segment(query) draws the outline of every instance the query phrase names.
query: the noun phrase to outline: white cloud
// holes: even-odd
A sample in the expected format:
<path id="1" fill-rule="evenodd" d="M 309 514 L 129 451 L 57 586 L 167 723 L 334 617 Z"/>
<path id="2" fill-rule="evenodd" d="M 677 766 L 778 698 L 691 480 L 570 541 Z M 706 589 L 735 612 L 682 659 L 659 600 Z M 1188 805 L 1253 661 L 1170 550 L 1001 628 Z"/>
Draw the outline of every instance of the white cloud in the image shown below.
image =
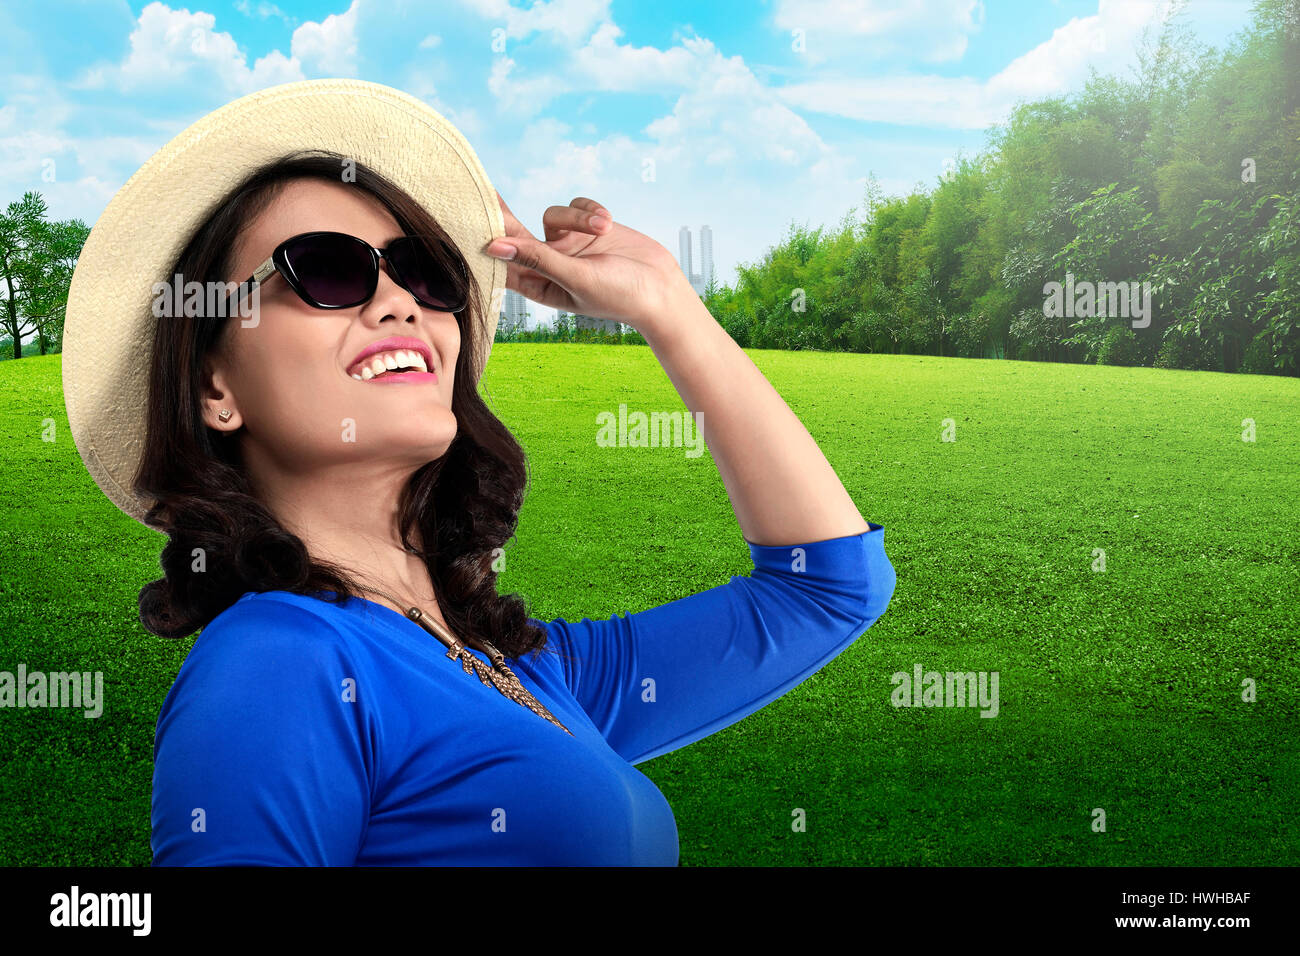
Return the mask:
<path id="1" fill-rule="evenodd" d="M 694 82 L 701 74 L 699 58 L 688 40 L 685 45 L 663 50 L 650 46 L 637 47 L 616 42 L 624 33 L 614 22 L 605 22 L 598 27 L 584 46 L 574 52 L 567 62 L 581 88 L 595 88 L 605 91 L 622 90 L 644 92 L 680 88 Z"/>
<path id="2" fill-rule="evenodd" d="M 703 82 L 720 82 L 710 75 L 724 58 L 710 41 L 694 37 L 665 51 L 651 46 L 636 47 L 617 42 L 623 31 L 611 22 L 605 22 L 594 31 L 584 45 L 567 53 L 563 59 L 563 67 L 515 79 L 516 61 L 507 55 L 497 56 L 493 61 L 488 87 L 502 109 L 516 114 L 533 115 L 558 96 L 572 92 L 626 92 L 671 94 L 695 89 Z M 731 57 L 732 68 L 722 71 L 725 77 L 721 82 L 742 82 L 748 89 L 757 83 L 740 56 Z"/>
<path id="3" fill-rule="evenodd" d="M 214 89 L 227 99 L 267 87 L 306 78 L 307 74 L 356 76 L 356 27 L 360 0 L 355 0 L 344 13 L 327 15 L 322 21 L 302 23 L 293 33 L 288 56 L 276 48 L 253 62 L 252 67 L 230 33 L 217 30 L 213 13 L 172 8 L 157 0 L 143 8 L 129 37 L 130 52 L 120 64 L 92 64 L 68 85 L 72 88 L 110 88 L 132 93 L 152 88 L 162 92 L 175 92 L 190 87 L 208 94 Z M 277 8 L 264 4 L 252 9 L 246 3 L 244 12 L 267 16 L 276 15 Z"/>
<path id="4" fill-rule="evenodd" d="M 758 80 L 740 56 L 725 57 L 710 40 L 692 36 L 669 50 L 618 44 L 622 31 L 610 22 L 596 30 L 585 45 L 565 58 L 566 69 L 517 80 L 512 78 L 516 63 L 506 55 L 495 59 L 488 85 L 503 109 L 533 114 L 555 96 L 572 91 L 627 91 L 678 93 L 672 111 L 648 124 L 644 131 L 663 153 L 674 157 L 684 153 L 716 162 L 738 150 L 748 156 L 761 157 L 787 164 L 820 158 L 826 148 L 807 123 Z"/>
<path id="5" fill-rule="evenodd" d="M 778 94 L 785 103 L 806 110 L 834 114 L 865 121 L 980 129 L 1004 120 L 1017 101 L 1061 94 L 1081 86 L 1091 66 L 1106 74 L 1119 72 L 1135 62 L 1136 42 L 1144 26 L 1162 7 L 1156 0 L 1100 0 L 1097 15 L 1072 18 L 1043 43 L 1015 59 L 988 80 L 930 75 L 903 75 L 876 77 L 828 78 L 779 87 Z"/>
<path id="6" fill-rule="evenodd" d="M 981 0 L 780 0 L 773 15 L 773 24 L 781 30 L 803 34 L 804 54 L 812 65 L 839 56 L 906 52 L 932 62 L 960 59 L 967 49 L 969 35 L 982 27 L 984 12 Z"/>
<path id="7" fill-rule="evenodd" d="M 46 128 L 55 127 L 65 122 L 73 113 L 73 106 L 63 95 L 57 83 L 42 75 L 10 73 L 4 77 L 6 111 L 16 129 Z"/>
<path id="8" fill-rule="evenodd" d="M 254 6 L 249 0 L 237 0 L 233 5 L 236 10 L 246 16 L 261 19 L 268 19 L 274 16 L 289 23 L 289 17 L 284 11 L 274 4 L 262 0 Z"/>
<path id="9" fill-rule="evenodd" d="M 488 90 L 495 96 L 498 110 L 505 114 L 528 116 L 535 114 L 554 98 L 578 87 L 559 72 L 538 74 L 523 80 L 511 80 L 510 75 L 516 65 L 514 60 L 502 54 L 494 58 L 487 83 Z"/>
<path id="10" fill-rule="evenodd" d="M 353 0 L 347 11 L 341 14 L 331 14 L 318 23 L 312 22 L 305 23 L 294 31 L 291 43 L 292 57 L 313 72 L 333 76 L 355 76 L 357 71 L 356 59 L 357 55 L 356 26 L 359 0 Z"/>
<path id="11" fill-rule="evenodd" d="M 6 79 L 14 93 L 0 113 L 0 178 L 10 186 L 10 201 L 28 190 L 40 192 L 47 202 L 52 219 L 80 218 L 92 224 L 117 187 L 136 169 L 163 143 L 161 138 L 114 135 L 73 138 L 63 128 L 72 110 L 52 84 L 34 85 L 36 77 L 12 75 Z"/>
<path id="12" fill-rule="evenodd" d="M 672 113 L 649 124 L 645 132 L 664 149 L 678 155 L 719 158 L 738 151 L 749 157 L 763 158 L 790 165 L 814 161 L 826 153 L 826 146 L 800 116 L 777 99 L 754 75 L 739 56 L 724 57 L 709 40 L 694 38 L 684 41 L 684 50 L 693 61 L 686 77 L 692 81 L 673 106 Z"/>
<path id="13" fill-rule="evenodd" d="M 1112 72 L 1135 61 L 1135 42 L 1144 26 L 1164 8 L 1155 0 L 1100 0 L 1098 14 L 1074 18 L 1055 30 L 1049 39 L 1016 59 L 988 82 L 989 91 L 993 100 L 1004 101 L 1017 97 L 1034 97 L 1059 93 L 1080 85 L 1086 77 L 1089 65 L 1094 65 L 1102 72 Z"/>
<path id="14" fill-rule="evenodd" d="M 843 79 L 830 78 L 789 85 L 776 90 L 781 99 L 791 106 L 810 111 L 828 113 L 863 121 L 900 124 L 933 125 L 972 129 L 983 129 L 1001 115 L 1002 110 L 989 103 L 985 86 L 974 79 L 933 76 L 899 76 Z"/>
<path id="15" fill-rule="evenodd" d="M 494 21 L 508 39 L 522 39 L 535 32 L 561 39 L 571 45 L 586 38 L 597 25 L 609 19 L 610 0 L 537 0 L 527 9 L 511 6 L 509 0 L 459 0 L 463 5 L 490 22 Z"/>
<path id="16" fill-rule="evenodd" d="M 458 129 L 472 145 L 479 143 L 488 132 L 479 114 L 464 97 L 458 97 L 456 103 L 446 102 L 440 97 L 435 83 L 426 70 L 417 61 L 406 68 L 401 78 L 393 83 L 400 89 L 422 100 L 435 109 Z"/>
<path id="17" fill-rule="evenodd" d="M 215 31 L 215 16 L 201 11 L 192 14 L 188 9 L 175 10 L 160 2 L 152 2 L 143 9 L 129 38 L 130 52 L 120 65 L 92 65 L 73 86 L 94 88 L 106 86 L 129 92 L 150 88 L 166 91 L 192 84 L 206 87 L 214 81 L 224 93 L 239 95 L 267 86 L 304 78 L 298 63 L 287 58 L 277 50 L 257 59 L 251 68 L 230 33 Z"/>

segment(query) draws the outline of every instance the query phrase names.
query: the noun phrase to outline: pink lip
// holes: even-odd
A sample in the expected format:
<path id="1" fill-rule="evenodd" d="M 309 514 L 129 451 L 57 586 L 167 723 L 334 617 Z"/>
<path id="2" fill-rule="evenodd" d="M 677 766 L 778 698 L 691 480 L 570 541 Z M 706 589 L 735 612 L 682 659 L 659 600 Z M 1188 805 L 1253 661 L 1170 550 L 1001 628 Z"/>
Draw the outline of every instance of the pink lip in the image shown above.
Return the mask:
<path id="1" fill-rule="evenodd" d="M 348 372 L 361 361 L 379 352 L 401 349 L 415 351 L 422 355 L 427 367 L 432 370 L 434 366 L 429 346 L 421 340 L 415 338 L 402 336 L 391 336 L 372 343 L 366 347 L 349 363 Z M 406 373 L 400 376 L 383 376 L 380 381 L 397 381 L 408 377 L 417 381 L 436 381 L 436 375 L 429 373 Z"/>
<path id="2" fill-rule="evenodd" d="M 365 384 L 407 383 L 416 384 L 427 382 L 436 384 L 437 380 L 436 374 L 417 372 L 409 372 L 398 375 L 389 375 L 379 376 L 365 381 Z"/>

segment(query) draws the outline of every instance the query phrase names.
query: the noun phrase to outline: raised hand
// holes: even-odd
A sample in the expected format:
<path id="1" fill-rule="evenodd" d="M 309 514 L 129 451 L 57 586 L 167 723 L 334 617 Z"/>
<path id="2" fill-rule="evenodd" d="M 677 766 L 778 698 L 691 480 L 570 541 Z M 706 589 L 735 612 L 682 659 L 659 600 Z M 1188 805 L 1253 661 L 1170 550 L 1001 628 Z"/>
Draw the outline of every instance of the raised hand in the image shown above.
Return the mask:
<path id="1" fill-rule="evenodd" d="M 543 214 L 545 241 L 538 240 L 519 222 L 498 192 L 498 199 L 505 219 L 507 236 L 492 241 L 485 250 L 497 257 L 511 245 L 519 251 L 507 261 L 507 287 L 535 302 L 566 311 L 625 323 L 642 332 L 682 301 L 685 294 L 695 295 L 673 255 L 656 241 L 614 220 L 608 210 L 595 200 L 578 196 L 567 206 L 549 206 Z"/>

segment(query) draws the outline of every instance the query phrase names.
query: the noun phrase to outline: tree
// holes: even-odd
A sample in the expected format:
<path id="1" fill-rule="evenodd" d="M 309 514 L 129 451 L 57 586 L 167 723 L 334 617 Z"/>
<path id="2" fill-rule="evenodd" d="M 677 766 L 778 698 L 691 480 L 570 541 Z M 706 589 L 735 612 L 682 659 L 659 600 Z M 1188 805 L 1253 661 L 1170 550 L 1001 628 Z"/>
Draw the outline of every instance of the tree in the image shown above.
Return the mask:
<path id="1" fill-rule="evenodd" d="M 562 311 L 557 311 L 556 318 L 553 329 L 557 341 L 572 341 L 576 324 L 573 316 L 569 313 Z"/>
<path id="2" fill-rule="evenodd" d="M 21 200 L 11 202 L 0 219 L 0 326 L 11 342 L 14 359 L 22 358 L 22 337 L 36 332 L 40 354 L 61 349 L 63 328 L 68 290 L 77 259 L 90 230 L 81 220 L 54 222 L 47 221 L 47 205 L 39 193 L 26 192 Z"/>

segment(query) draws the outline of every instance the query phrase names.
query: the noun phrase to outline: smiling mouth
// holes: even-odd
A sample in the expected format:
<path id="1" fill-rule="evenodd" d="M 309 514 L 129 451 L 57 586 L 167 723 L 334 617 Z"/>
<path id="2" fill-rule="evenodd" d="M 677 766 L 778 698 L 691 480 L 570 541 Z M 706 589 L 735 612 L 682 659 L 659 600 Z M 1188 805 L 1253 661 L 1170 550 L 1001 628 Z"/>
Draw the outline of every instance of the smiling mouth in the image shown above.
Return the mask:
<path id="1" fill-rule="evenodd" d="M 356 364 L 349 372 L 350 376 L 359 381 L 374 382 L 437 382 L 437 376 L 429 371 L 424 358 L 418 351 L 411 349 L 397 349 L 377 353 Z"/>

